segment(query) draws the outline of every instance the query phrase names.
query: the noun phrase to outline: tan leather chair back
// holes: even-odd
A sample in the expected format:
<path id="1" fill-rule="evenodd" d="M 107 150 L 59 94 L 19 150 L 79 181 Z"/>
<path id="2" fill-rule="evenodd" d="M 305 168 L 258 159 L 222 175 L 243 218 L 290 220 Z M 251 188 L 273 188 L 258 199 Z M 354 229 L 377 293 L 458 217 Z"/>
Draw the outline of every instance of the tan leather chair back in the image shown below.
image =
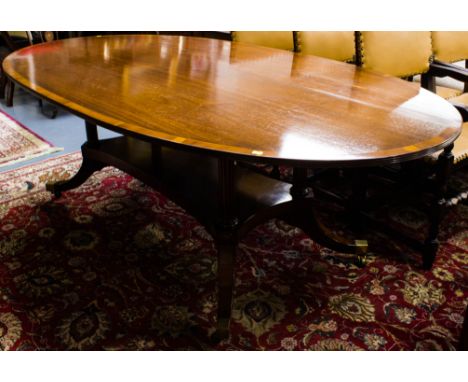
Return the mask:
<path id="1" fill-rule="evenodd" d="M 14 51 L 33 43 L 32 35 L 31 32 L 21 31 L 0 31 L 0 38 L 5 46 L 11 51 Z"/>
<path id="2" fill-rule="evenodd" d="M 25 39 L 29 39 L 30 37 L 30 32 L 22 31 L 8 31 L 8 34 L 13 37 L 23 38 Z"/>
<path id="3" fill-rule="evenodd" d="M 356 56 L 358 65 L 366 69 L 398 77 L 407 77 L 418 74 L 425 73 L 429 68 L 432 55 L 431 36 L 431 32 L 356 32 L 356 43 L 357 49 Z"/>
<path id="4" fill-rule="evenodd" d="M 352 62 L 354 59 L 355 50 L 354 31 L 348 31 L 343 32 L 337 31 L 302 31 L 295 33 L 296 41 L 296 48 L 298 52 L 332 59 L 347 62 Z"/>
<path id="5" fill-rule="evenodd" d="M 33 39 L 32 34 L 30 31 L 7 31 L 8 35 L 11 37 L 21 38 L 27 40 L 32 44 Z"/>
<path id="6" fill-rule="evenodd" d="M 294 47 L 293 31 L 237 31 L 235 32 L 231 32 L 233 41 L 245 42 L 268 47 L 281 49 L 293 51 Z"/>
<path id="7" fill-rule="evenodd" d="M 468 59 L 468 31 L 460 32 L 455 32 L 445 31 L 443 32 L 432 32 L 432 39 L 433 51 L 436 59 L 442 61 L 451 63 L 452 62 Z"/>

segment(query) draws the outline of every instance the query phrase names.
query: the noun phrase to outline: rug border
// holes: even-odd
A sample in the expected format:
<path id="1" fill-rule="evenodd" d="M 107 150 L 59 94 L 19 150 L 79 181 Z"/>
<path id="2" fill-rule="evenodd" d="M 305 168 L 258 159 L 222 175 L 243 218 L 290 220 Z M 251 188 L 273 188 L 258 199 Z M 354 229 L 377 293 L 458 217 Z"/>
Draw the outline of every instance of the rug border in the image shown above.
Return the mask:
<path id="1" fill-rule="evenodd" d="M 59 148 L 60 150 L 60 147 L 56 146 L 48 140 L 44 138 L 37 133 L 32 130 L 19 121 L 14 118 L 2 109 L 0 109 L 0 113 L 4 114 L 7 118 L 16 123 L 33 135 L 40 140 L 46 143 L 53 148 Z"/>
<path id="2" fill-rule="evenodd" d="M 38 146 L 37 150 L 32 151 L 24 155 L 19 155 L 16 159 L 8 160 L 4 162 L 0 162 L 0 172 L 2 167 L 5 167 L 17 164 L 21 162 L 25 162 L 39 157 L 45 155 L 49 155 L 58 152 L 65 150 L 63 149 L 65 148 L 57 146 L 34 131 L 29 128 L 2 109 L 0 109 L 0 113 L 9 121 L 15 123 L 38 140 L 44 144 L 47 147 L 41 150 Z"/>
<path id="3" fill-rule="evenodd" d="M 40 165 L 48 161 L 55 160 L 70 155 L 80 153 L 81 155 L 81 150 L 78 150 L 74 151 L 65 153 L 55 156 L 47 158 L 45 158 L 36 162 L 30 163 L 23 166 L 18 167 L 10 169 L 2 172 L 0 168 L 0 173 L 2 176 L 19 170 L 19 169 L 23 169 L 26 167 L 34 166 L 36 165 Z"/>

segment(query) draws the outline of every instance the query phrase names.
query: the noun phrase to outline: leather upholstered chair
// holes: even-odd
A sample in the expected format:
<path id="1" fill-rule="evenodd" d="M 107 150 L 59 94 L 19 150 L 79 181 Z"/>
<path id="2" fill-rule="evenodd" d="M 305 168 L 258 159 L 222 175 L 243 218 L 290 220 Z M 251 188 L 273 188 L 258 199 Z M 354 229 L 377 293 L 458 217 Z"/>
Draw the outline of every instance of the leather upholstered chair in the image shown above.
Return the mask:
<path id="1" fill-rule="evenodd" d="M 288 50 L 293 51 L 294 49 L 294 40 L 292 31 L 231 31 L 232 41 L 249 43 L 273 48 Z"/>
<path id="2" fill-rule="evenodd" d="M 7 78 L 3 73 L 1 68 L 1 64 L 6 56 L 11 53 L 17 50 L 32 44 L 33 38 L 31 32 L 21 31 L 10 31 L 12 32 L 1 31 L 0 36 L 2 45 L 1 49 L 0 68 L 0 98 L 2 99 L 6 97 L 6 106 L 12 106 L 13 102 L 14 84 L 10 81 Z"/>
<path id="3" fill-rule="evenodd" d="M 356 32 L 357 52 L 357 61 L 358 65 L 365 69 L 385 74 L 404 78 L 408 78 L 414 75 L 424 73 L 428 71 L 432 54 L 432 49 L 431 36 L 430 32 Z"/>
<path id="4" fill-rule="evenodd" d="M 8 54 L 25 47 L 36 43 L 53 41 L 58 38 L 58 32 L 49 32 L 11 31 L 1 31 L 0 36 L 3 45 L 0 49 L 0 98 L 6 98 L 6 106 L 10 107 L 13 106 L 13 99 L 15 86 L 13 82 L 9 80 L 1 71 L 1 63 Z M 39 99 L 39 104 L 43 114 L 54 119 L 58 111 L 55 106 L 48 108 L 51 109 L 46 112 L 42 99 Z"/>
<path id="5" fill-rule="evenodd" d="M 354 31 L 294 31 L 295 48 L 296 52 L 306 55 L 311 55 L 348 63 L 354 62 L 355 58 L 355 40 Z M 330 170 L 308 169 L 307 174 L 308 180 L 317 194 L 326 195 L 330 194 L 328 184 L 322 185 L 320 181 L 316 182 L 322 174 L 329 174 L 335 172 Z M 345 178 L 352 178 L 356 176 L 354 171 L 349 172 L 348 169 L 340 169 L 334 177 L 341 177 L 337 174 L 343 174 Z M 353 189 L 353 194 L 358 198 L 359 190 Z"/>
<path id="6" fill-rule="evenodd" d="M 437 60 L 450 63 L 468 59 L 468 32 L 434 31 L 431 33 L 434 55 Z"/>
<path id="7" fill-rule="evenodd" d="M 448 67 L 435 66 L 437 70 L 433 70 L 432 55 L 432 45 L 431 32 L 356 32 L 356 61 L 358 65 L 365 69 L 411 80 L 414 75 L 421 75 L 421 85 L 431 91 L 436 91 L 434 75 L 448 76 L 460 80 L 468 81 L 468 74 L 455 71 Z M 451 153 L 446 150 L 432 155 L 417 163 L 418 174 L 424 173 L 434 181 L 426 185 L 426 191 L 432 192 L 434 202 L 429 210 L 430 222 L 429 237 L 425 243 L 433 243 L 436 249 L 436 239 L 442 214 L 443 208 L 455 204 L 461 199 L 466 198 L 468 190 L 458 190 L 457 196 L 447 192 L 447 182 L 455 164 L 459 166 L 466 164 L 468 156 L 468 125 L 465 118 L 462 133 L 454 143 Z M 427 269 L 432 265 L 435 255 L 435 251 L 424 258 L 424 264 Z M 421 171 L 419 164 L 423 165 L 427 172 Z M 463 116 L 463 108 L 457 108 Z"/>
<path id="8" fill-rule="evenodd" d="M 447 66 L 456 71 L 468 71 L 468 32 L 459 32 L 439 31 L 437 32 L 431 32 L 433 49 L 434 55 L 435 65 L 442 65 Z M 444 97 L 454 104 L 460 106 L 464 106 L 468 109 L 468 82 L 466 82 L 458 89 L 454 89 L 451 94 L 449 94 Z M 452 64 L 459 61 L 464 61 L 465 70 L 461 66 L 451 65 Z"/>
<path id="9" fill-rule="evenodd" d="M 436 91 L 432 76 L 437 75 L 453 76 L 468 79 L 468 73 L 458 73 L 450 68 L 442 68 L 438 65 L 436 71 L 431 64 L 433 51 L 431 32 L 356 32 L 357 45 L 357 63 L 365 69 L 412 80 L 412 76 L 422 74 L 421 81 L 422 86 L 432 91 Z M 468 157 L 468 123 L 464 123 L 462 133 L 456 141 L 452 152 L 454 156 L 454 162 L 458 163 Z M 467 118 L 463 111 L 463 107 L 457 107 L 466 122 Z M 452 101 L 460 97 L 449 99 Z"/>
<path id="10" fill-rule="evenodd" d="M 345 62 L 354 62 L 355 48 L 354 31 L 299 31 L 294 33 L 296 51 L 304 54 L 308 54 Z"/>

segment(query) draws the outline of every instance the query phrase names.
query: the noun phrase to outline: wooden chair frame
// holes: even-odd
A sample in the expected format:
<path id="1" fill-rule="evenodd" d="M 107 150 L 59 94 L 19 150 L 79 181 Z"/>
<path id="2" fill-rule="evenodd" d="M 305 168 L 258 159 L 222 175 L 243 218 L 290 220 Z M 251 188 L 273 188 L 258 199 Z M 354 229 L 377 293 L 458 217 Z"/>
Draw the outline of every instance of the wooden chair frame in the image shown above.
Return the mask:
<path id="1" fill-rule="evenodd" d="M 13 98 L 14 94 L 15 86 L 14 82 L 9 80 L 4 74 L 0 67 L 0 98 L 6 98 L 5 102 L 7 107 L 13 106 Z M 19 46 L 11 37 L 9 33 L 5 31 L 0 32 L 0 37 L 3 41 L 10 53 L 22 48 L 22 46 Z M 49 107 L 46 108 L 42 99 L 39 99 L 39 106 L 41 110 L 42 114 L 52 119 L 57 116 L 58 110 L 55 106 Z M 34 42 L 34 40 L 32 32 L 26 31 L 28 41 L 31 46 Z M 40 32 L 39 34 L 42 42 L 46 41 L 45 32 Z M 55 39 L 57 37 L 57 32 L 52 32 Z"/>
<path id="2" fill-rule="evenodd" d="M 449 197 L 448 186 L 448 178 L 455 168 L 461 167 L 467 164 L 468 160 L 462 160 L 454 165 L 454 157 L 451 152 L 453 144 L 444 150 L 439 156 L 435 165 L 428 165 L 428 162 L 423 160 L 416 163 L 411 162 L 402 167 L 402 171 L 396 173 L 397 177 L 396 184 L 404 190 L 407 190 L 408 186 L 407 181 L 410 178 L 413 186 L 415 179 L 421 178 L 417 190 L 432 190 L 433 200 L 429 209 L 429 233 L 427 238 L 422 247 L 423 255 L 423 268 L 430 269 L 434 261 L 438 247 L 437 237 L 439 232 L 439 227 L 445 208 L 455 205 L 461 200 L 465 199 L 468 195 L 464 190 L 454 197 Z M 466 88 L 468 81 L 468 71 L 455 65 L 446 64 L 435 61 L 431 58 L 429 64 L 429 70 L 425 73 L 421 74 L 421 86 L 426 89 L 435 93 L 436 89 L 435 80 L 438 77 L 447 77 L 464 82 Z M 362 54 L 360 44 L 360 32 L 355 32 L 356 56 L 356 64 L 362 67 Z M 460 113 L 464 122 L 468 121 L 468 113 L 466 105 L 454 105 Z M 409 167 L 411 173 L 409 177 L 406 173 Z M 426 175 L 430 180 L 428 183 L 426 180 Z M 420 176 L 421 173 L 425 174 L 424 178 Z M 412 81 L 412 75 L 407 78 Z M 401 192 L 402 196 L 406 193 Z"/>

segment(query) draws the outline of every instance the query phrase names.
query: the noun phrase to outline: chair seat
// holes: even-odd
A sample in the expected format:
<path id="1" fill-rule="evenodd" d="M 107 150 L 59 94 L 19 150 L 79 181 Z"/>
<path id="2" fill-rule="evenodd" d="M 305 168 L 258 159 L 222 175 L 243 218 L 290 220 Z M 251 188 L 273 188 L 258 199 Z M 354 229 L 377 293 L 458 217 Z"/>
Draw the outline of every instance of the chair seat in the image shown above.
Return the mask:
<path id="1" fill-rule="evenodd" d="M 454 162 L 456 163 L 468 158 L 468 122 L 467 122 L 463 124 L 462 132 L 455 142 L 454 147 L 452 151 L 454 156 Z"/>
<path id="2" fill-rule="evenodd" d="M 452 152 L 454 156 L 454 163 L 462 162 L 461 161 L 468 158 L 468 121 L 462 125 L 462 131 L 459 137 L 455 140 L 454 145 Z M 441 151 L 439 151 L 431 156 L 431 160 L 436 161 Z"/>
<path id="3" fill-rule="evenodd" d="M 464 93 L 460 95 L 449 99 L 450 102 L 454 104 L 464 105 L 468 106 L 468 93 Z"/>
<path id="4" fill-rule="evenodd" d="M 464 122 L 462 132 L 461 134 L 454 143 L 454 147 L 452 151 L 454 156 L 454 164 L 468 158 L 468 122 Z M 446 97 L 452 104 L 459 105 L 463 105 L 468 106 L 468 93 L 464 93 L 453 97 Z M 439 88 L 437 92 L 439 95 Z M 450 89 L 449 87 L 444 89 Z M 451 90 L 456 90 L 455 88 Z M 435 154 L 438 155 L 439 153 Z"/>
<path id="5" fill-rule="evenodd" d="M 458 96 L 462 94 L 462 90 L 460 89 L 456 89 L 448 87 L 442 86 L 436 86 L 436 94 L 445 99 L 451 99 Z"/>

